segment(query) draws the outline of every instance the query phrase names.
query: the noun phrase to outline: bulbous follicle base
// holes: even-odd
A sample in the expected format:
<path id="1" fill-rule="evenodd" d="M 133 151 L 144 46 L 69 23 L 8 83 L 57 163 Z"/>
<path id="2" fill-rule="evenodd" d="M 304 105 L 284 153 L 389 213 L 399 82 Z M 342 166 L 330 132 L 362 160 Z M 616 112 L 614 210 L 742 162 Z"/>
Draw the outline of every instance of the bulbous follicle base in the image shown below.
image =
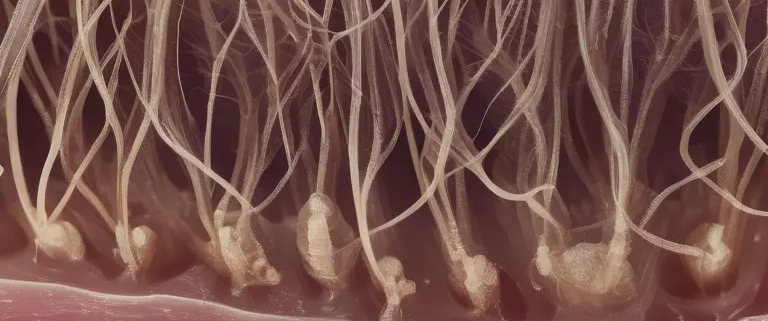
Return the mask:
<path id="1" fill-rule="evenodd" d="M 358 253 L 359 247 L 355 246 L 344 247 L 354 241 L 355 237 L 352 227 L 344 219 L 340 210 L 332 199 L 323 194 L 313 193 L 299 212 L 297 226 L 297 244 L 306 272 L 325 288 L 333 292 L 342 290 L 347 286 L 347 282 L 355 263 Z"/>
<path id="2" fill-rule="evenodd" d="M 731 249 L 723 242 L 724 226 L 720 224 L 704 223 L 695 228 L 688 236 L 686 240 L 687 244 L 701 249 L 703 253 L 701 257 L 685 256 L 682 259 L 684 264 L 699 287 L 703 288 L 724 281 L 732 269 L 733 263 L 733 255 Z"/>
<path id="3" fill-rule="evenodd" d="M 59 221 L 55 222 L 47 222 L 39 232 L 35 241 L 36 247 L 49 257 L 58 260 L 63 259 L 73 261 L 79 261 L 83 259 L 85 254 L 85 245 L 82 236 L 74 225 L 66 221 Z"/>
<path id="4" fill-rule="evenodd" d="M 608 267 L 608 256 L 609 246 L 602 243 L 580 243 L 559 254 L 552 255 L 549 260 L 537 257 L 537 266 L 541 274 L 560 303 L 565 306 L 577 309 L 588 310 L 621 304 L 631 299 L 635 291 L 636 285 L 632 268 L 628 261 L 623 261 L 618 267 Z M 616 271 L 614 275 L 609 275 L 610 271 Z M 542 267 L 546 267 L 545 271 L 542 271 Z"/>
<path id="5" fill-rule="evenodd" d="M 157 250 L 158 236 L 150 227 L 143 225 L 131 229 L 130 233 L 126 233 L 122 224 L 116 225 L 116 232 L 118 247 L 117 252 L 122 258 L 126 265 L 126 272 L 129 277 L 137 278 L 147 271 Z"/>
<path id="6" fill-rule="evenodd" d="M 255 238 L 255 236 L 241 229 L 228 226 L 219 228 L 219 238 L 223 260 L 230 271 L 233 294 L 238 295 L 247 287 L 253 285 L 277 285 L 281 279 L 280 273 L 269 264 L 261 244 Z"/>
<path id="7" fill-rule="evenodd" d="M 147 268 L 151 262 L 157 250 L 158 235 L 148 226 L 143 225 L 138 227 L 133 228 L 131 232 L 131 245 L 136 255 L 139 266 L 143 268 Z"/>
<path id="8" fill-rule="evenodd" d="M 451 283 L 454 288 L 465 301 L 474 308 L 480 311 L 484 311 L 488 309 L 498 302 L 500 293 L 499 290 L 499 278 L 497 268 L 483 255 L 477 255 L 470 257 L 464 253 L 457 265 L 451 267 L 452 271 Z"/>
<path id="9" fill-rule="evenodd" d="M 385 256 L 378 260 L 377 264 L 384 277 L 383 284 L 376 283 L 385 294 L 386 300 L 386 306 L 380 316 L 380 321 L 396 321 L 401 312 L 400 306 L 403 299 L 416 293 L 416 286 L 413 281 L 406 279 L 404 272 L 403 266 L 399 259 L 391 256 Z"/>

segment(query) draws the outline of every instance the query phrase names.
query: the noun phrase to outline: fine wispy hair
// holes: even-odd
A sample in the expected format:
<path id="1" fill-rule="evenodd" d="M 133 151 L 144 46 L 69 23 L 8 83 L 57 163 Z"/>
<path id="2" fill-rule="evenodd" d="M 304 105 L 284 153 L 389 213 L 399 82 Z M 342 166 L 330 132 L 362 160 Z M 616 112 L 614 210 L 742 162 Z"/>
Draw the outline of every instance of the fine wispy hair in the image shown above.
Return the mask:
<path id="1" fill-rule="evenodd" d="M 219 303 L 263 315 L 330 320 L 606 320 L 696 320 L 713 315 L 730 319 L 768 313 L 759 309 L 763 273 L 768 265 L 767 181 L 768 121 L 768 4 L 761 0 L 143 0 L 0 0 L 0 239 L 0 258 L 10 260 L 0 278 L 26 281 L 13 271 L 23 270 L 49 282 L 120 295 L 157 293 Z"/>

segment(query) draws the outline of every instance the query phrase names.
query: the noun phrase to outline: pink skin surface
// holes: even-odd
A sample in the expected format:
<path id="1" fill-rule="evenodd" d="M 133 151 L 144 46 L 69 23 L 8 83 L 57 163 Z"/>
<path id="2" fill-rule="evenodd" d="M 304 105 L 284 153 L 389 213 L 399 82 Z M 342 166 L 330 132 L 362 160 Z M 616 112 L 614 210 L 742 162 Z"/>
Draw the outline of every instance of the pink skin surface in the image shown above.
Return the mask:
<path id="1" fill-rule="evenodd" d="M 296 320 L 292 318 L 266 315 L 239 310 L 219 304 L 206 301 L 163 295 L 137 296 L 121 296 L 94 292 L 57 284 L 24 281 L 0 280 L 0 320 L 83 320 L 173 320 L 255 320 L 259 321 Z"/>

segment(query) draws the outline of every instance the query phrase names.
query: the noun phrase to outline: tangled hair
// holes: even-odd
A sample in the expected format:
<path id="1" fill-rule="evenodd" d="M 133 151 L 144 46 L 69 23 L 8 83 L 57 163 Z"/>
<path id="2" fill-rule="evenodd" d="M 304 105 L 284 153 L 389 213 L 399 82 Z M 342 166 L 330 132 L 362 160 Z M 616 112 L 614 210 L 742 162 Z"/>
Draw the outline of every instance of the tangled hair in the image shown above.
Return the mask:
<path id="1" fill-rule="evenodd" d="M 765 314 L 763 282 L 768 260 L 768 200 L 768 163 L 768 4 L 760 0 L 135 0 L 0 0 L 0 255 L 2 284 L 22 298 L 9 314 L 41 313 L 33 293 L 47 292 L 62 299 L 49 299 L 47 309 L 86 318 L 87 310 L 114 316 L 133 302 L 134 317 L 176 316 L 241 319 L 317 318 L 323 320 L 696 320 L 745 318 Z"/>

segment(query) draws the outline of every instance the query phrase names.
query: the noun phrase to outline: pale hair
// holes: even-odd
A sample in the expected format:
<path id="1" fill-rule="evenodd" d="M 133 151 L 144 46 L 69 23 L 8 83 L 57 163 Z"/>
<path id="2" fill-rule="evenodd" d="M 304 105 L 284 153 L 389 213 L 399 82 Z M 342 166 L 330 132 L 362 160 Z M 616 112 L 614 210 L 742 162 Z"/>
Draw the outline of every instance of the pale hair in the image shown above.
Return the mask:
<path id="1" fill-rule="evenodd" d="M 508 0 L 283 0 L 67 0 L 2 0 L 2 43 L 0 47 L 0 149 L 0 202 L 21 224 L 36 250 L 58 260 L 86 261 L 89 249 L 113 250 L 126 278 L 142 280 L 173 246 L 187 246 L 199 262 L 229 280 L 234 296 L 251 287 L 282 287 L 288 264 L 300 265 L 326 292 L 341 296 L 356 282 L 354 270 L 360 256 L 381 304 L 380 320 L 414 319 L 406 302 L 418 304 L 422 283 L 410 277 L 408 256 L 414 228 L 405 229 L 412 216 L 431 216 L 430 223 L 419 227 L 444 261 L 431 263 L 465 309 L 494 317 L 503 305 L 501 277 L 512 274 L 525 296 L 541 292 L 556 309 L 555 318 L 576 319 L 583 315 L 640 320 L 653 310 L 656 292 L 664 293 L 666 252 L 681 261 L 693 285 L 703 290 L 735 278 L 752 277 L 743 266 L 765 266 L 766 254 L 757 254 L 766 223 L 754 216 L 768 216 L 765 198 L 768 108 L 768 9 L 764 1 L 750 0 Z M 736 288 L 720 290 L 733 303 L 717 313 L 735 313 L 755 296 Z M 291 241 L 302 262 L 285 260 L 274 247 Z M 93 230 L 107 230 L 115 238 L 91 235 Z M 528 309 L 552 309 L 539 304 Z"/>

